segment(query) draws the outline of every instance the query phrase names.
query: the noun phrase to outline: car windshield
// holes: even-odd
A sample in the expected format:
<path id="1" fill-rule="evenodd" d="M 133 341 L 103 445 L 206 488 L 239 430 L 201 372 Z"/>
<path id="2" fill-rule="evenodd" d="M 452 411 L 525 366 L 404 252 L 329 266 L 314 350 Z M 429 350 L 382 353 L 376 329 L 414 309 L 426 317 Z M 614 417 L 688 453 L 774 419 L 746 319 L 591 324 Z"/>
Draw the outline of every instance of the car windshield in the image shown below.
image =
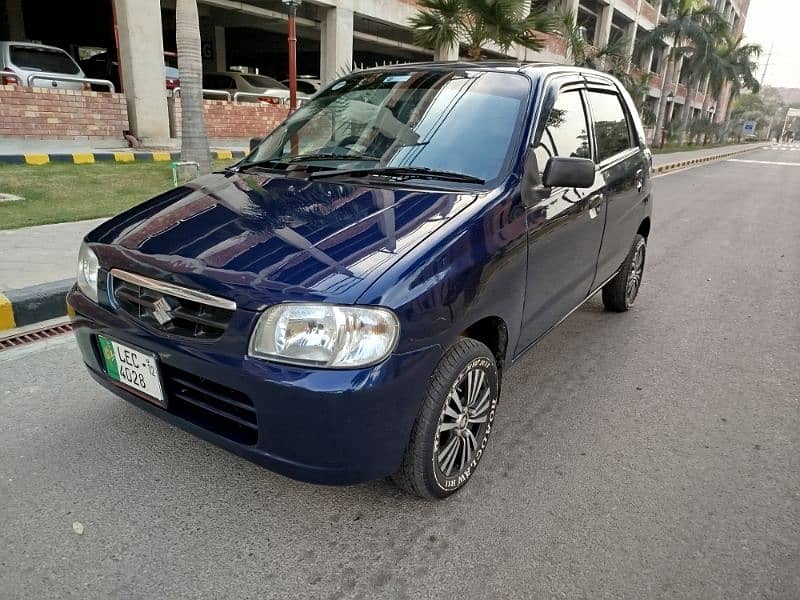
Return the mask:
<path id="1" fill-rule="evenodd" d="M 492 182 L 502 174 L 519 139 L 522 121 L 530 91 L 529 79 L 521 74 L 464 70 L 394 71 L 357 74 L 339 81 L 303 106 L 261 143 L 242 164 L 256 163 L 276 165 L 318 161 L 319 168 L 351 170 L 357 162 L 358 169 L 396 167 L 454 172 Z"/>
<path id="2" fill-rule="evenodd" d="M 284 89 L 286 87 L 276 80 L 266 76 L 258 75 L 242 75 L 242 78 L 250 85 L 255 87 Z"/>
<path id="3" fill-rule="evenodd" d="M 80 71 L 78 66 L 69 55 L 60 50 L 47 48 L 40 48 L 28 46 L 11 46 L 10 51 L 10 59 L 13 64 L 22 69 L 73 75 L 77 75 Z"/>

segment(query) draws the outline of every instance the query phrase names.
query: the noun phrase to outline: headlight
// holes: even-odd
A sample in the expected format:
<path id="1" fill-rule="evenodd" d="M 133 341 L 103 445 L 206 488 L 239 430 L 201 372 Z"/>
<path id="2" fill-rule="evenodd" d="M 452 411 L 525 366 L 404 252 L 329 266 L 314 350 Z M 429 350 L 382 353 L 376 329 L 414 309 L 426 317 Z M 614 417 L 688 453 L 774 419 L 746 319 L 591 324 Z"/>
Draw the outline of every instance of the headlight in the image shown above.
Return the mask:
<path id="1" fill-rule="evenodd" d="M 399 334 L 399 324 L 395 315 L 387 309 L 370 307 L 340 306 L 304 303 L 288 303 L 271 307 L 262 314 L 251 339 L 249 352 L 251 356 L 285 363 L 326 368 L 356 368 L 375 364 L 385 359 L 395 348 Z"/>
<path id="2" fill-rule="evenodd" d="M 88 297 L 97 303 L 98 299 L 98 293 L 97 289 L 98 279 L 99 263 L 96 255 L 84 241 L 80 247 L 78 259 L 77 280 L 79 289 Z"/>

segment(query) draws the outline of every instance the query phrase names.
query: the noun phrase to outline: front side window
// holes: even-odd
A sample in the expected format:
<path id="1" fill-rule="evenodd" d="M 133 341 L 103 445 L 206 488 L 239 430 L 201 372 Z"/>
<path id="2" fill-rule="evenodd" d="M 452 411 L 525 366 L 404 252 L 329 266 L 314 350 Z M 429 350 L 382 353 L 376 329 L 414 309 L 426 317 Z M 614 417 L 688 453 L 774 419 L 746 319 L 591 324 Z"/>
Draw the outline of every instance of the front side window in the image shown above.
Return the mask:
<path id="1" fill-rule="evenodd" d="M 617 154 L 633 147 L 630 135 L 630 129 L 621 99 L 618 94 L 612 93 L 589 91 L 588 96 L 592 111 L 597 148 L 597 162 L 600 163 Z"/>
<path id="2" fill-rule="evenodd" d="M 286 86 L 274 79 L 263 75 L 256 75 L 246 74 L 241 76 L 248 84 L 254 87 L 265 88 L 285 89 Z"/>
<path id="3" fill-rule="evenodd" d="M 580 92 L 576 90 L 561 93 L 550 112 L 547 122 L 540 141 L 535 150 L 539 172 L 543 173 L 548 160 L 553 157 L 564 157 L 591 158 L 588 131 L 588 122 Z"/>
<path id="4" fill-rule="evenodd" d="M 498 178 L 507 166 L 514 146 L 521 138 L 521 126 L 530 93 L 530 79 L 520 74 L 477 71 L 392 71 L 356 74 L 338 82 L 309 101 L 271 134 L 243 163 L 301 161 L 307 155 L 311 164 L 328 168 L 353 168 L 355 160 L 361 168 L 406 167 L 458 172 L 489 182 Z M 315 158 L 325 157 L 325 163 L 313 163 Z"/>

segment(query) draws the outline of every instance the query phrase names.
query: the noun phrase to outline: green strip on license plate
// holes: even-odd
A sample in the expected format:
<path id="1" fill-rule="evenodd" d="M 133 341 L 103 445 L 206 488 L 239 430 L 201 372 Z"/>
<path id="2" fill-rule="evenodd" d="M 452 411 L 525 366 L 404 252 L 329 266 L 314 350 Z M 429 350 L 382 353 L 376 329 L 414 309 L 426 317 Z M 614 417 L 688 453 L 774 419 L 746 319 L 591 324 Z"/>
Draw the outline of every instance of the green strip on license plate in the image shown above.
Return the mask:
<path id="1" fill-rule="evenodd" d="M 119 371 L 113 346 L 111 342 L 102 336 L 98 336 L 97 338 L 104 361 L 107 374 L 113 379 L 119 381 L 120 378 Z"/>

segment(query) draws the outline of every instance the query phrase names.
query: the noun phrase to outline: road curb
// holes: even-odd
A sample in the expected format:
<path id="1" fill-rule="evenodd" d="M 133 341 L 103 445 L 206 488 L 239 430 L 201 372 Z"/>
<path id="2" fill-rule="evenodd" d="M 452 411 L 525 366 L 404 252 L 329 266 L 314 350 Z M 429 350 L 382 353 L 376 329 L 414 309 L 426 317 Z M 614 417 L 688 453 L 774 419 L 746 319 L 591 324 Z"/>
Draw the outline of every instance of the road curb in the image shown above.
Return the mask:
<path id="1" fill-rule="evenodd" d="M 133 162 L 172 161 L 180 159 L 180 151 L 100 151 L 99 152 L 45 153 L 0 154 L 0 164 L 15 164 L 42 165 L 53 163 L 90 164 L 97 162 L 109 162 L 126 163 Z M 247 153 L 243 150 L 214 150 L 212 154 L 214 159 L 221 160 L 228 160 L 236 158 L 243 158 Z"/>
<path id="2" fill-rule="evenodd" d="M 19 289 L 0 292 L 0 332 L 60 317 L 66 316 L 68 311 L 65 297 L 75 282 L 73 278 Z"/>
<path id="3" fill-rule="evenodd" d="M 765 146 L 751 147 L 744 149 L 739 149 L 734 151 L 711 155 L 710 156 L 686 160 L 653 167 L 652 171 L 655 175 L 695 165 L 719 160 L 740 154 L 757 150 L 764 148 Z"/>

